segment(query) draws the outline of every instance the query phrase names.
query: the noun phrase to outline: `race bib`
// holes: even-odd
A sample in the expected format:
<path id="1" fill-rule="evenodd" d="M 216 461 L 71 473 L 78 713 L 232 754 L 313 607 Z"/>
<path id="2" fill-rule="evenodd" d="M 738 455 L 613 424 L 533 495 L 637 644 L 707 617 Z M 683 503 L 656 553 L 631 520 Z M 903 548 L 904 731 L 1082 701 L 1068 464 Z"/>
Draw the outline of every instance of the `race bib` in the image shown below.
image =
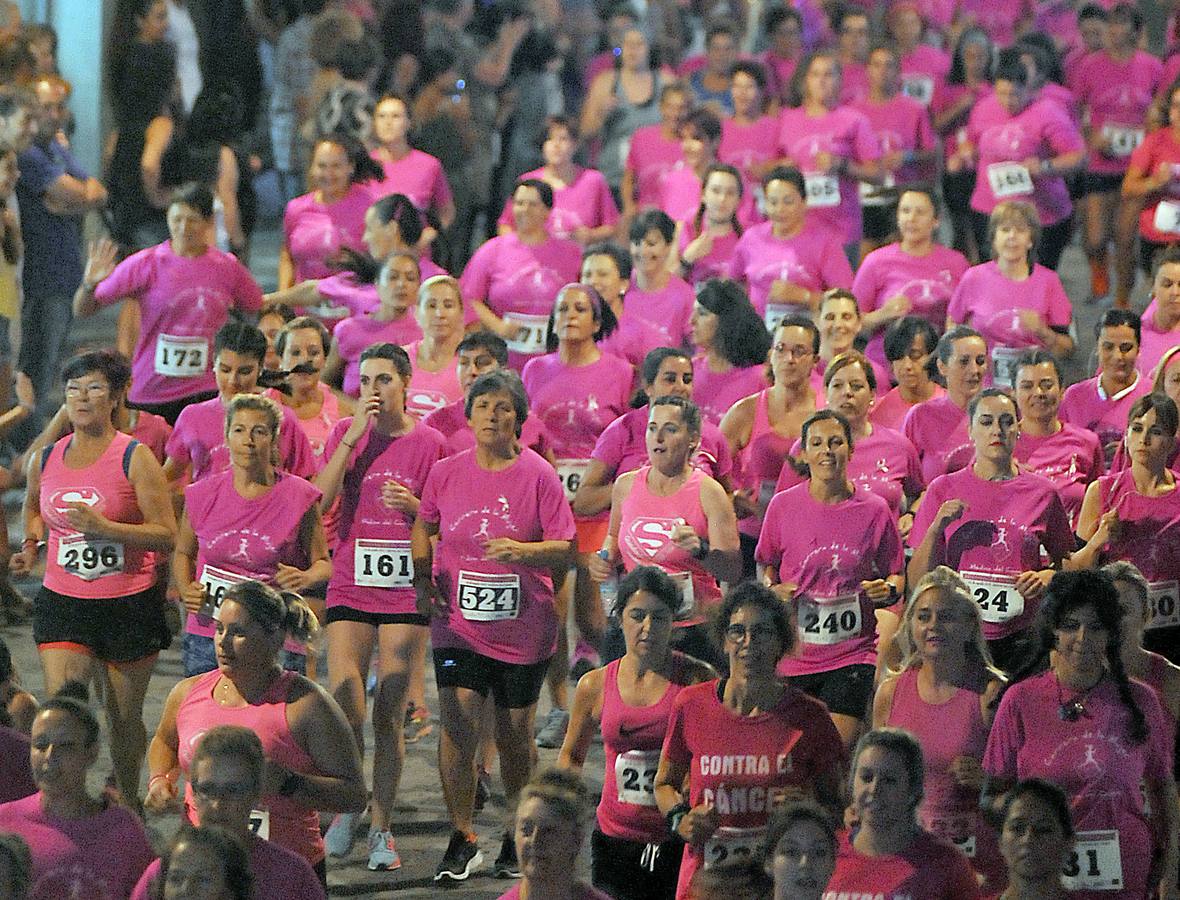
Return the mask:
<path id="1" fill-rule="evenodd" d="M 57 551 L 57 564 L 66 572 L 87 581 L 93 581 L 99 578 L 124 572 L 124 548 L 122 543 L 87 539 L 83 537 L 70 540 L 59 540 Z"/>
<path id="2" fill-rule="evenodd" d="M 1151 616 L 1146 626 L 1147 629 L 1152 629 L 1180 625 L 1180 589 L 1176 580 L 1150 582 L 1148 594 L 1151 612 Z"/>
<path id="3" fill-rule="evenodd" d="M 157 339 L 155 352 L 154 367 L 156 374 L 169 377 L 190 378 L 206 374 L 208 367 L 209 344 L 206 338 L 198 336 L 175 336 L 160 334 Z"/>
<path id="4" fill-rule="evenodd" d="M 412 586 L 414 570 L 409 540 L 356 539 L 354 553 L 354 584 L 358 586 L 385 588 L 406 588 Z"/>
<path id="5" fill-rule="evenodd" d="M 1016 576 L 978 572 L 962 571 L 960 573 L 979 606 L 982 620 L 994 624 L 1000 624 L 1011 620 L 1021 615 L 1024 611 L 1024 597 L 1016 588 Z"/>
<path id="6" fill-rule="evenodd" d="M 992 193 L 996 199 L 1001 200 L 1009 197 L 1033 194 L 1033 184 L 1030 172 L 1027 167 L 1019 163 L 993 163 L 986 168 L 987 176 Z"/>
<path id="7" fill-rule="evenodd" d="M 826 208 L 835 207 L 840 204 L 840 190 L 838 178 L 830 175 L 811 174 L 805 176 L 806 203 L 809 208 Z"/>
<path id="8" fill-rule="evenodd" d="M 796 314 L 807 308 L 795 305 L 775 303 L 767 302 L 766 309 L 764 315 L 764 320 L 767 330 L 773 335 L 781 321 L 789 316 Z"/>
<path id="9" fill-rule="evenodd" d="M 754 857 L 765 834 L 765 828 L 742 828 L 720 827 L 707 842 L 704 851 L 704 868 L 708 869 L 725 863 L 748 860 Z"/>
<path id="10" fill-rule="evenodd" d="M 901 90 L 904 94 L 921 103 L 928 107 L 932 100 L 934 92 L 934 79 L 928 75 L 918 74 L 907 74 L 902 76 Z"/>
<path id="11" fill-rule="evenodd" d="M 1026 348 L 1016 348 L 997 345 L 992 348 L 991 355 L 993 380 L 997 386 L 1013 387 L 1018 362 L 1021 356 L 1026 352 Z"/>
<path id="12" fill-rule="evenodd" d="M 1143 140 L 1145 133 L 1143 129 L 1118 125 L 1108 124 L 1103 126 L 1102 131 L 1103 136 L 1109 141 L 1110 155 L 1117 158 L 1124 158 L 1130 156 Z"/>
<path id="13" fill-rule="evenodd" d="M 248 580 L 247 577 L 226 571 L 206 564 L 203 569 L 199 580 L 205 590 L 205 600 L 198 614 L 212 617 L 216 620 L 220 620 L 220 613 L 225 594 L 230 587 Z"/>
<path id="14" fill-rule="evenodd" d="M 617 796 L 619 802 L 642 806 L 656 807 L 654 796 L 654 780 L 658 767 L 660 754 L 659 750 L 645 751 L 633 750 L 617 755 L 615 765 Z"/>
<path id="15" fill-rule="evenodd" d="M 799 629 L 800 638 L 805 643 L 819 645 L 833 645 L 860 636 L 862 628 L 861 607 L 858 595 L 849 594 L 829 598 L 813 596 L 804 597 L 798 601 Z"/>
<path id="16" fill-rule="evenodd" d="M 684 618 L 692 614 L 695 604 L 695 597 L 693 580 L 690 572 L 669 573 L 669 575 L 680 591 L 680 602 L 675 614 L 676 619 Z"/>
<path id="17" fill-rule="evenodd" d="M 572 503 L 575 495 L 589 467 L 591 461 L 587 459 L 556 459 L 556 471 L 564 489 L 567 501 Z"/>
<path id="18" fill-rule="evenodd" d="M 270 817 L 269 810 L 257 809 L 252 809 L 249 815 L 248 826 L 251 832 L 264 840 L 269 840 L 270 830 Z"/>
<path id="19" fill-rule="evenodd" d="M 457 600 L 461 615 L 469 621 L 482 621 L 486 622 L 517 619 L 519 612 L 521 594 L 519 576 L 513 573 L 486 574 L 461 570 L 458 577 Z"/>
<path id="20" fill-rule="evenodd" d="M 506 342 L 509 349 L 520 354 L 533 355 L 542 354 L 548 351 L 546 347 L 549 317 L 545 315 L 530 315 L 515 313 L 509 313 L 504 316 L 505 321 L 516 326 L 518 330 L 515 337 Z"/>
<path id="21" fill-rule="evenodd" d="M 1180 203 L 1166 200 L 1162 200 L 1156 205 L 1153 221 L 1154 228 L 1159 231 L 1167 233 L 1180 234 Z"/>
<path id="22" fill-rule="evenodd" d="M 1124 887 L 1118 831 L 1082 831 L 1076 834 L 1074 847 L 1070 852 L 1063 872 L 1062 883 L 1069 891 L 1121 891 Z"/>

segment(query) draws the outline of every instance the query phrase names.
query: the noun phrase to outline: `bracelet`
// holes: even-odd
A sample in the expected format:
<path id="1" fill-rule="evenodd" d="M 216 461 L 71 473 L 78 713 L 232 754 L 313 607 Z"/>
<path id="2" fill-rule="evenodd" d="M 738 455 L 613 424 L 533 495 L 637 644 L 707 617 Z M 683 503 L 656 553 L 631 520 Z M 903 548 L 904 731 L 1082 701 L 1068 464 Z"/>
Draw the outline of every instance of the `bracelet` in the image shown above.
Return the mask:
<path id="1" fill-rule="evenodd" d="M 346 441 L 342 439 L 341 444 L 351 449 L 355 449 L 356 445 L 355 443 L 351 443 L 351 444 Z"/>
<path id="2" fill-rule="evenodd" d="M 678 829 L 681 822 L 685 815 L 691 811 L 691 806 L 685 802 L 680 802 L 671 808 L 665 816 L 665 820 L 670 833 L 674 836 L 679 836 Z"/>

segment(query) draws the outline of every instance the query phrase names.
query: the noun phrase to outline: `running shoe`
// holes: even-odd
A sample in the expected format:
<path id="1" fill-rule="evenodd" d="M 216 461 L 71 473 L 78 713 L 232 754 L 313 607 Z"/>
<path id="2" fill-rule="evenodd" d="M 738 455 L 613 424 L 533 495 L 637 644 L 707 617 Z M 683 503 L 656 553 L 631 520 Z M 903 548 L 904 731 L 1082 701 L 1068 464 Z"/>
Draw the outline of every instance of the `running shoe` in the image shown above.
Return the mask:
<path id="1" fill-rule="evenodd" d="M 356 826 L 359 814 L 353 813 L 340 813 L 334 816 L 324 837 L 324 844 L 327 854 L 332 857 L 339 858 L 348 856 L 356 839 Z"/>
<path id="2" fill-rule="evenodd" d="M 435 883 L 446 880 L 457 881 L 464 881 L 483 864 L 483 855 L 475 840 L 470 840 L 461 831 L 454 831 L 443 858 L 438 867 L 434 876 Z"/>
<path id="3" fill-rule="evenodd" d="M 429 710 L 425 707 L 409 704 L 406 710 L 404 724 L 404 738 L 406 743 L 414 743 L 434 732 Z"/>
<path id="4" fill-rule="evenodd" d="M 500 852 L 493 865 L 493 874 L 495 878 L 505 879 L 522 877 L 516 851 L 513 834 L 507 831 L 503 835 Z"/>
<path id="5" fill-rule="evenodd" d="M 569 720 L 569 715 L 567 711 L 554 707 L 548 714 L 536 738 L 536 745 L 541 748 L 552 749 L 560 748 L 563 744 Z"/>
<path id="6" fill-rule="evenodd" d="M 369 847 L 368 870 L 373 871 L 391 871 L 401 868 L 401 859 L 396 849 L 393 834 L 389 831 L 374 831 L 369 833 Z"/>

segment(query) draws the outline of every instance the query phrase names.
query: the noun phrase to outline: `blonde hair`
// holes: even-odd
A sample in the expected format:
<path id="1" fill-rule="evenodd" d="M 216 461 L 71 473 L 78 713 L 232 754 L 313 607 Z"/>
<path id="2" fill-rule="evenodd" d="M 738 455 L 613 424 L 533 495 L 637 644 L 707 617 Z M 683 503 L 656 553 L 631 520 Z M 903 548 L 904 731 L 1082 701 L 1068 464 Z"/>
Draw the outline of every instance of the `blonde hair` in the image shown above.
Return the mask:
<path id="1" fill-rule="evenodd" d="M 1180 351 L 1180 345 L 1170 347 L 1170 348 L 1163 353 L 1155 368 L 1152 392 L 1157 393 L 1166 394 L 1165 387 L 1166 371 L 1170 363 Z"/>
<path id="2" fill-rule="evenodd" d="M 461 306 L 465 306 L 459 281 L 452 276 L 444 274 L 432 276 L 422 281 L 418 290 L 418 306 L 422 305 L 430 295 L 430 289 L 438 285 L 446 285 L 452 289 Z"/>
<path id="3" fill-rule="evenodd" d="M 225 435 L 228 439 L 233 419 L 236 413 L 243 410 L 248 410 L 262 413 L 266 416 L 271 433 L 272 442 L 277 440 L 283 417 L 282 408 L 273 400 L 262 395 L 256 394 L 241 393 L 234 396 L 226 408 L 225 429 Z"/>
<path id="4" fill-rule="evenodd" d="M 301 642 L 312 643 L 318 636 L 320 628 L 316 615 L 304 599 L 295 592 L 278 590 L 257 580 L 248 580 L 233 585 L 226 591 L 223 602 L 231 600 L 241 605 L 264 631 L 270 634 L 281 632 Z"/>
<path id="5" fill-rule="evenodd" d="M 971 635 L 966 647 L 968 658 L 974 656 L 977 662 L 994 678 L 1004 679 L 1004 675 L 994 664 L 983 635 L 980 611 L 966 583 L 958 573 L 946 566 L 940 565 L 930 571 L 919 580 L 913 590 L 896 633 L 896 639 L 900 660 L 897 667 L 889 669 L 889 674 L 897 675 L 909 669 L 919 667 L 921 660 L 920 652 L 913 639 L 912 628 L 919 597 L 928 590 L 938 590 L 944 598 L 952 601 L 966 617 L 971 625 Z"/>

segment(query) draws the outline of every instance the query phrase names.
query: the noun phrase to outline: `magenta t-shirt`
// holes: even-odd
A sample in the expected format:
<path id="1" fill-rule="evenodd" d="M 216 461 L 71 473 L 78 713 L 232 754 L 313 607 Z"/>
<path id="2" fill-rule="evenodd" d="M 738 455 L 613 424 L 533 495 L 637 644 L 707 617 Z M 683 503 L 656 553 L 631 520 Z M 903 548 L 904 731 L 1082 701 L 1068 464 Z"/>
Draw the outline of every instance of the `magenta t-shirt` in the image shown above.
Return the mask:
<path id="1" fill-rule="evenodd" d="M 178 256 L 173 250 L 170 240 L 137 252 L 120 263 L 96 288 L 93 296 L 102 307 L 132 296 L 139 300 L 141 314 L 140 327 L 132 362 L 133 376 L 128 399 L 137 403 L 163 403 L 217 389 L 212 368 L 214 334 L 226 323 L 230 309 L 255 314 L 262 304 L 262 292 L 247 268 L 233 256 L 210 246 L 200 257 Z"/>
<path id="2" fill-rule="evenodd" d="M 840 832 L 835 871 L 823 895 L 824 900 L 842 900 L 846 898 L 885 898 L 921 900 L 975 900 L 979 895 L 975 874 L 965 856 L 950 844 L 920 829 L 912 842 L 902 853 L 878 856 L 867 856 L 860 853 L 852 846 L 848 832 Z"/>
<path id="3" fill-rule="evenodd" d="M 336 323 L 351 317 L 371 313 L 380 306 L 380 298 L 376 284 L 358 282 L 353 272 L 340 272 L 317 281 L 316 289 L 326 303 L 315 306 L 311 311 L 330 328 Z M 308 307 L 299 310 L 303 313 L 309 312 Z"/>
<path id="4" fill-rule="evenodd" d="M 875 103 L 866 98 L 851 105 L 865 115 L 878 138 L 882 154 L 911 151 L 927 151 L 936 148 L 936 139 L 925 105 L 912 97 L 899 92 L 884 103 Z M 916 182 L 924 175 L 929 175 L 929 166 L 920 166 L 915 163 L 902 164 L 897 170 L 887 173 L 893 185 L 904 185 Z M 923 75 L 918 77 L 924 86 L 930 76 Z"/>
<path id="5" fill-rule="evenodd" d="M 959 251 L 934 243 L 928 255 L 916 256 L 904 251 L 899 242 L 871 251 L 862 261 L 853 280 L 852 290 L 857 299 L 862 315 L 880 309 L 890 299 L 898 295 L 906 296 L 911 302 L 909 314 L 923 317 L 940 333 L 944 330 L 948 305 L 954 291 L 970 264 Z M 871 336 L 865 353 L 875 362 L 888 368 L 883 345 L 884 327 Z"/>
<path id="6" fill-rule="evenodd" d="M 1089 171 L 1097 174 L 1120 175 L 1126 170 L 1129 156 L 1144 138 L 1144 123 L 1155 95 L 1162 83 L 1162 62 L 1152 54 L 1137 49 L 1126 62 L 1115 61 L 1104 49 L 1085 56 L 1071 74 L 1069 85 L 1088 116 L 1091 130 L 1110 138 L 1110 154 L 1091 151 L 1086 159 Z"/>
<path id="7" fill-rule="evenodd" d="M 1028 17 L 1034 5 L 1030 0 L 959 0 L 959 14 L 965 18 L 973 19 L 975 23 L 985 31 L 997 47 L 1006 47 L 1012 44 L 1016 38 L 1015 27 Z M 1069 14 L 1069 18 L 1076 22 L 1076 11 L 1071 3 Z M 1049 31 L 1049 34 L 1056 36 L 1057 32 Z M 1035 4 L 1041 7 L 1052 4 Z"/>
<path id="8" fill-rule="evenodd" d="M 637 128 L 632 136 L 624 168 L 633 173 L 636 191 L 638 208 L 655 207 L 659 205 L 661 188 L 667 173 L 683 157 L 679 138 L 665 138 L 660 123 Z"/>
<path id="9" fill-rule="evenodd" d="M 876 664 L 876 621 L 873 602 L 861 591 L 860 582 L 902 573 L 904 564 L 903 546 L 894 516 L 885 499 L 858 486 L 850 498 L 834 505 L 820 503 L 810 496 L 808 483 L 803 483 L 775 495 L 767 508 L 755 554 L 757 562 L 776 567 L 780 582 L 797 585 L 791 604 L 795 611 L 798 651 L 780 660 L 778 671 L 786 676 L 821 673 L 856 664 Z"/>
<path id="10" fill-rule="evenodd" d="M 378 614 L 408 614 L 417 612 L 412 580 L 412 561 L 406 569 L 395 568 L 407 559 L 414 515 L 388 507 L 382 500 L 382 490 L 387 481 L 397 481 L 419 498 L 431 468 L 444 454 L 445 438 L 432 428 L 416 422 L 409 433 L 395 438 L 382 435 L 369 426 L 350 453 L 339 497 L 339 544 L 333 555 L 333 572 L 327 588 L 327 607 L 342 606 Z M 324 454 L 329 458 L 335 453 L 353 419 L 347 418 L 338 422 L 329 436 Z M 382 555 L 394 560 L 393 583 L 381 584 L 380 567 Z M 361 573 L 357 578 L 357 562 Z"/>
<path id="11" fill-rule="evenodd" d="M 990 84 L 984 83 L 973 88 L 965 84 L 943 84 L 937 87 L 930 108 L 931 119 L 935 120 L 943 113 L 958 103 L 961 97 L 974 89 L 976 102 L 989 95 L 992 89 Z M 948 158 L 957 152 L 961 136 L 966 139 L 966 125 L 970 112 L 970 107 L 949 129 L 942 132 L 944 157 Z"/>
<path id="12" fill-rule="evenodd" d="M 1156 243 L 1169 243 L 1180 240 L 1180 145 L 1169 127 L 1162 127 L 1148 134 L 1130 156 L 1129 165 L 1141 175 L 1154 177 L 1161 163 L 1168 164 L 1171 178 L 1162 189 L 1143 198 L 1143 208 L 1139 216 L 1139 230 L 1143 237 Z M 1160 213 L 1157 226 L 1157 208 L 1162 204 L 1166 204 Z"/>
<path id="13" fill-rule="evenodd" d="M 1021 466 L 1050 480 L 1057 489 L 1070 520 L 1071 528 L 1075 528 L 1087 486 L 1104 473 L 1105 465 L 1102 447 L 1096 433 L 1063 421 L 1062 428 L 1054 434 L 1042 437 L 1022 433 L 1015 444 L 1014 457 Z"/>
<path id="14" fill-rule="evenodd" d="M 1152 378 L 1156 369 L 1164 354 L 1170 349 L 1180 343 L 1180 323 L 1169 331 L 1160 331 L 1155 320 L 1157 306 L 1153 300 L 1141 315 L 1141 341 L 1137 367 L 1143 377 Z"/>
<path id="15" fill-rule="evenodd" d="M 867 96 L 869 89 L 866 64 L 854 62 L 841 62 L 841 88 L 840 103 L 845 104 L 850 104 L 861 101 Z"/>
<path id="16" fill-rule="evenodd" d="M 745 194 L 750 195 L 757 180 L 752 174 L 752 168 L 777 158 L 778 120 L 772 116 L 763 116 L 750 123 L 738 123 L 730 118 L 722 119 L 722 134 L 717 156 L 721 162 L 734 166 L 742 173 L 745 184 Z M 794 69 L 795 61 L 790 61 L 790 70 Z"/>
<path id="17" fill-rule="evenodd" d="M 661 188 L 659 207 L 675 221 L 687 221 L 694 218 L 701 207 L 703 185 L 700 177 L 681 160 L 666 175 Z M 739 222 L 743 227 L 748 226 L 760 218 L 754 204 L 753 191 L 743 190 L 736 213 Z"/>
<path id="18" fill-rule="evenodd" d="M 646 431 L 649 418 L 649 407 L 645 406 L 627 412 L 606 427 L 596 442 L 591 458 L 602 463 L 612 480 L 621 475 L 649 464 L 646 446 Z M 700 443 L 691 464 L 717 480 L 728 476 L 733 470 L 732 455 L 727 441 L 718 426 L 707 420 L 702 420 Z"/>
<path id="19" fill-rule="evenodd" d="M 219 396 L 209 400 L 187 406 L 181 412 L 166 446 L 167 456 L 182 468 L 192 465 L 191 480 L 195 482 L 209 475 L 228 470 L 230 463 L 229 450 L 225 443 L 225 406 Z M 310 478 L 319 470 L 311 446 L 290 407 L 282 406 L 283 417 L 278 438 L 281 468 L 301 477 Z"/>
<path id="20" fill-rule="evenodd" d="M 929 106 L 935 94 L 944 83 L 951 67 L 951 59 L 948 54 L 928 44 L 920 43 L 899 60 L 901 83 L 901 94 L 913 99 L 925 107 Z"/>
<path id="21" fill-rule="evenodd" d="M 690 844 L 684 848 L 676 894 L 677 900 L 685 898 L 694 872 L 709 860 L 725 856 L 730 847 L 746 846 L 756 850 L 767 824 L 775 792 L 792 788 L 813 791 L 816 782 L 825 776 L 842 775 L 846 762 L 846 751 L 824 704 L 788 684 L 778 705 L 758 715 L 742 716 L 727 709 L 718 697 L 719 681 L 711 681 L 683 688 L 674 700 L 661 756 L 688 771 L 690 806 L 712 803 L 720 818 L 720 828 L 703 852 Z"/>
<path id="22" fill-rule="evenodd" d="M 690 321 L 695 304 L 695 292 L 692 286 L 674 274 L 663 289 L 652 291 L 641 289 L 633 279 L 624 297 L 623 315 L 619 319 L 619 328 L 607 341 L 616 340 L 625 346 L 633 347 L 632 353 L 644 348 L 636 366 L 646 353 L 658 346 L 685 347 L 690 343 L 691 328 Z M 656 339 L 659 342 L 646 347 L 647 342 Z M 626 357 L 631 360 L 631 352 Z"/>
<path id="23" fill-rule="evenodd" d="M 573 240 L 575 230 L 582 227 L 591 228 L 617 224 L 620 214 L 605 178 L 599 170 L 576 167 L 574 181 L 560 188 L 554 187 L 554 204 L 547 220 L 547 231 L 556 238 Z M 510 197 L 497 223 L 502 226 L 513 227 Z M 521 175 L 519 180 L 526 179 L 544 180 L 545 171 L 543 167 Z"/>
<path id="24" fill-rule="evenodd" d="M 1040 600 L 1026 601 L 1011 583 L 986 576 L 1013 579 L 1023 572 L 1043 569 L 1041 549 L 1045 548 L 1052 559 L 1061 559 L 1075 550 L 1075 541 L 1064 506 L 1052 482 L 1032 472 L 1021 472 L 1014 478 L 1000 482 L 984 481 L 969 467 L 932 480 L 917 511 L 909 538 L 910 547 L 919 547 L 943 502 L 954 499 L 965 502 L 964 516 L 949 525 L 945 532 L 945 563 L 965 576 L 981 607 L 984 638 L 994 641 L 1022 631 L 1031 626 Z M 974 583 L 988 581 L 991 586 L 982 596 Z"/>
<path id="25" fill-rule="evenodd" d="M 344 247 L 360 252 L 365 249 L 363 238 L 365 213 L 373 201 L 369 186 L 354 183 L 340 200 L 327 204 L 316 201 L 315 191 L 288 201 L 283 218 L 285 245 L 295 266 L 295 284 L 313 278 L 324 278 L 334 273 L 326 261 Z"/>
<path id="26" fill-rule="evenodd" d="M 573 541 L 577 530 L 558 475 L 545 459 L 529 449 L 522 449 L 518 458 L 505 469 L 492 472 L 479 466 L 474 449 L 438 461 L 425 481 L 418 517 L 440 528 L 434 559 L 434 580 L 450 605 L 447 612 L 432 618 L 431 635 L 434 649 L 463 648 L 508 664 L 532 664 L 548 659 L 555 650 L 558 623 L 554 607 L 552 576 L 547 569 L 486 559 L 484 545 L 487 540 L 503 537 L 522 542 Z"/>
<path id="27" fill-rule="evenodd" d="M 929 485 L 937 476 L 958 470 L 971 463 L 974 457 L 974 446 L 967 434 L 967 412 L 959 407 L 943 393 L 911 407 L 903 418 L 901 431 L 917 449 L 921 462 L 923 481 Z"/>
<path id="28" fill-rule="evenodd" d="M 1145 815 L 1142 785 L 1145 777 L 1163 783 L 1171 773 L 1174 730 L 1154 693 L 1143 683 L 1131 679 L 1129 687 L 1133 700 L 1143 714 L 1149 731 L 1145 744 L 1134 743 L 1129 736 L 1130 716 L 1111 677 L 1104 678 L 1083 700 L 1085 711 L 1076 721 L 1068 721 L 1059 714 L 1063 703 L 1079 693 L 1060 685 L 1052 669 L 1016 683 L 1005 692 L 993 722 L 983 762 L 984 771 L 991 777 L 1008 781 L 1039 777 L 1059 785 L 1069 797 L 1077 848 L 1083 860 L 1090 859 L 1084 848 L 1095 848 L 1099 863 L 1093 867 L 1109 877 L 1112 853 L 1121 858 L 1122 890 L 1075 890 L 1069 896 L 1092 900 L 1146 897 L 1155 839 L 1149 818 Z"/>
<path id="29" fill-rule="evenodd" d="M 64 819 L 45 813 L 41 807 L 40 792 L 0 806 L 0 832 L 16 833 L 28 844 L 32 857 L 32 883 L 28 897 L 32 900 L 57 900 L 76 897 L 92 900 L 120 900 L 130 895 L 141 875 L 155 856 L 141 822 L 128 808 L 111 804 L 97 814 L 83 819 Z"/>
<path id="30" fill-rule="evenodd" d="M 250 868 L 254 878 L 252 897 L 256 900 L 323 900 L 326 896 L 318 877 L 307 860 L 284 847 L 251 834 L 249 841 Z M 156 895 L 154 891 L 161 867 L 158 858 L 147 867 L 131 895 L 131 900 L 152 900 Z"/>
<path id="31" fill-rule="evenodd" d="M 714 236 L 711 250 L 692 264 L 689 280 L 694 284 L 699 284 L 710 278 L 728 278 L 732 256 L 740 237 L 735 229 L 722 236 Z M 700 235 L 701 231 L 696 224 L 697 214 L 695 210 L 690 219 L 681 221 L 679 244 L 679 250 L 682 255 L 689 243 Z M 708 228 L 707 224 L 702 216 L 702 228 Z"/>
<path id="32" fill-rule="evenodd" d="M 465 415 L 465 405 L 462 400 L 426 415 L 422 423 L 438 431 L 446 439 L 444 456 L 451 456 L 474 447 L 476 440 Z M 548 451 L 549 440 L 544 430 L 535 417 L 530 416 L 523 424 L 520 444 L 533 450 L 543 457 Z"/>
<path id="33" fill-rule="evenodd" d="M 550 438 L 553 451 L 558 458 L 588 460 L 603 430 L 629 409 L 631 369 L 625 361 L 604 352 L 595 362 L 580 367 L 564 364 L 556 352 L 528 361 L 521 377 L 530 400 L 531 412 L 542 424 Z"/>
<path id="34" fill-rule="evenodd" d="M 863 232 L 858 183 L 847 171 L 835 176 L 820 175 L 815 168 L 815 157 L 821 150 L 859 164 L 877 160 L 881 157 L 879 142 L 864 114 L 848 106 L 841 106 L 820 116 L 812 117 L 802 108 L 786 108 L 780 115 L 778 149 L 782 155 L 791 159 L 804 174 L 807 181 L 808 206 L 807 219 L 809 226 L 821 224 L 839 233 L 843 244 L 859 241 Z"/>
<path id="35" fill-rule="evenodd" d="M 967 124 L 968 138 L 978 152 L 975 186 L 970 203 L 972 210 L 988 216 L 1001 200 L 1024 200 L 1034 202 L 1043 226 L 1053 225 L 1069 216 L 1072 210 L 1068 189 L 1062 176 L 1054 174 L 1033 179 L 1022 161 L 1034 157 L 1043 159 L 1085 149 L 1084 141 L 1063 107 L 1041 96 L 1014 117 L 991 95 L 976 103 Z"/>
<path id="36" fill-rule="evenodd" d="M 774 236 L 771 222 L 761 223 L 746 230 L 735 246 L 730 266 L 730 277 L 745 283 L 753 306 L 765 317 L 777 320 L 797 311 L 807 315 L 807 307 L 787 304 L 774 304 L 768 309 L 768 297 L 773 281 L 783 280 L 812 291 L 822 291 L 836 287 L 851 289 L 853 281 L 851 268 L 843 252 L 842 233 L 809 221 L 795 237 L 781 239 Z"/>
<path id="37" fill-rule="evenodd" d="M 374 344 L 386 342 L 404 346 L 420 340 L 423 333 L 411 309 L 398 318 L 386 321 L 379 320 L 370 315 L 359 315 L 342 321 L 333 332 L 339 356 L 345 365 L 343 377 L 343 391 L 349 395 L 358 398 L 360 389 L 360 356 L 363 351 Z"/>
<path id="38" fill-rule="evenodd" d="M 384 172 L 384 179 L 370 186 L 373 201 L 394 193 L 404 194 L 421 212 L 441 208 L 452 202 L 452 193 L 441 163 L 436 157 L 412 147 L 407 155 L 396 161 L 392 161 L 373 152 L 372 156 L 381 166 Z"/>
<path id="39" fill-rule="evenodd" d="M 1136 381 L 1130 386 L 1112 397 L 1106 395 L 1102 389 L 1100 376 L 1075 383 L 1066 389 L 1060 403 L 1058 414 L 1061 421 L 1093 433 L 1100 443 L 1106 466 L 1110 465 L 1121 442 L 1127 426 L 1129 410 L 1140 397 L 1151 392 L 1152 383 L 1147 375 L 1137 374 Z"/>
<path id="40" fill-rule="evenodd" d="M 701 411 L 702 419 L 718 424 L 733 405 L 742 399 L 757 393 L 769 386 L 766 364 L 742 367 L 734 367 L 723 373 L 712 372 L 704 355 L 699 355 L 693 358 L 693 399 Z"/>
<path id="41" fill-rule="evenodd" d="M 1107 544 L 1103 552 L 1104 559 L 1131 561 L 1138 567 L 1148 581 L 1153 583 L 1180 579 L 1180 490 L 1156 497 L 1145 496 L 1136 489 L 1130 467 L 1098 478 L 1102 511 L 1119 510 L 1120 530 L 1118 539 Z"/>

